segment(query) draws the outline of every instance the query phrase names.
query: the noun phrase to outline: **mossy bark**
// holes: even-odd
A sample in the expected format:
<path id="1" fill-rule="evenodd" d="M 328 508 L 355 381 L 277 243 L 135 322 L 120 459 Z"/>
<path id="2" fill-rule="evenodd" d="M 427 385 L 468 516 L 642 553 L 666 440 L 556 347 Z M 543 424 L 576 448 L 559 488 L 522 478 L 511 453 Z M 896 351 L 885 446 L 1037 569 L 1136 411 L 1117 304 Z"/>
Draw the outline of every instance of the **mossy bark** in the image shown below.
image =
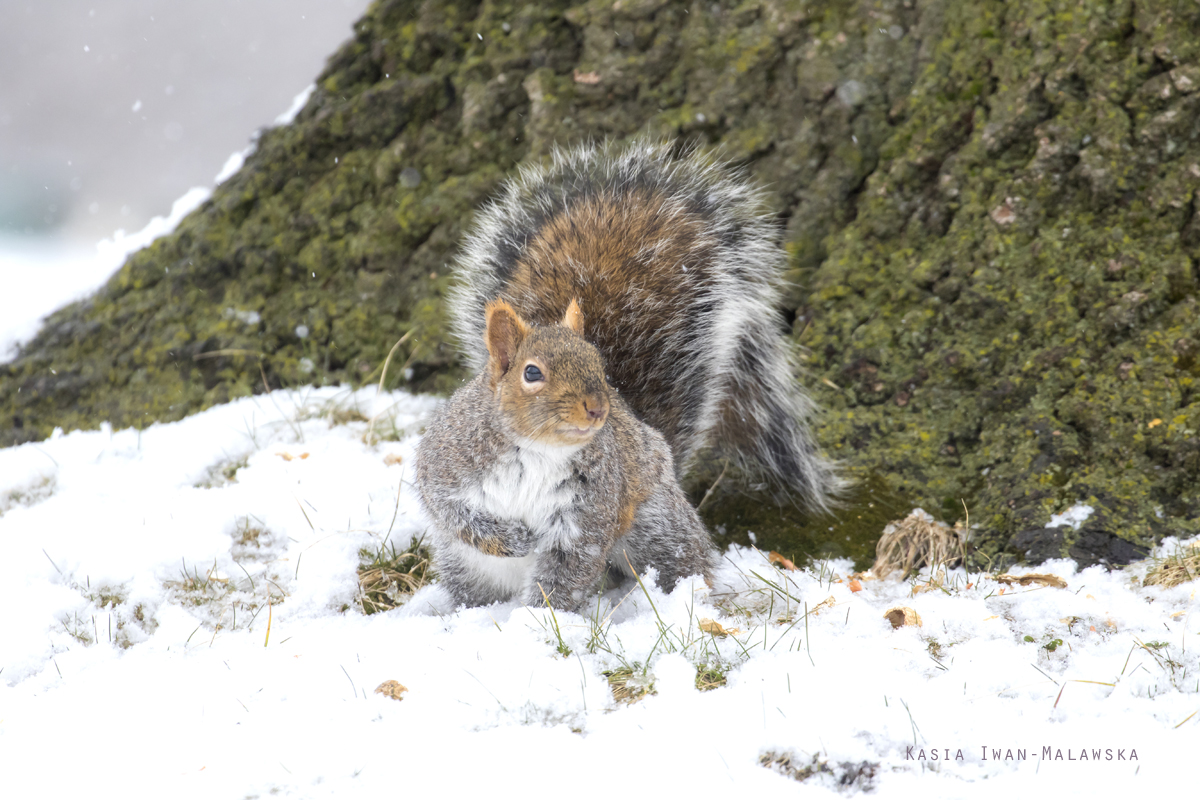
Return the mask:
<path id="1" fill-rule="evenodd" d="M 741 4 L 625 0 L 581 3 L 405 2 L 376 2 L 318 80 L 318 89 L 293 125 L 265 131 L 247 165 L 171 235 L 134 256 L 96 297 L 58 312 L 13 363 L 0 366 L 0 443 L 42 438 L 56 426 L 145 425 L 275 386 L 370 380 L 397 338 L 413 331 L 403 354 L 412 372 L 389 374 L 389 384 L 445 392 L 463 377 L 442 318 L 448 261 L 473 210 L 517 164 L 544 157 L 552 143 L 641 134 L 694 138 L 717 145 L 769 187 L 793 261 L 785 318 L 805 355 L 806 381 L 824 409 L 816 428 L 821 444 L 874 487 L 952 519 L 969 506 L 981 556 L 1073 556 L 1084 562 L 1129 560 L 1157 537 L 1200 530 L 1200 321 L 1195 262 L 1200 251 L 1200 9 L 1192 1 L 1007 3 L 1000 0 L 750 0 Z M 1043 528 L 1050 512 L 1081 499 L 1101 510 L 1081 531 Z"/>

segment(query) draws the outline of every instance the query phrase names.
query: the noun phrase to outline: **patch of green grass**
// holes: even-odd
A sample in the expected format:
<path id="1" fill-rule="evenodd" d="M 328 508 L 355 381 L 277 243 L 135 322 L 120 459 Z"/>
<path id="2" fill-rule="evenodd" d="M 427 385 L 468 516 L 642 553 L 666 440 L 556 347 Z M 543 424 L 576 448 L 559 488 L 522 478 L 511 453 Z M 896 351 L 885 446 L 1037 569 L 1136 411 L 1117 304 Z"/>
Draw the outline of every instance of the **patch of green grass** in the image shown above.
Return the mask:
<path id="1" fill-rule="evenodd" d="M 697 667 L 695 682 L 696 688 L 701 691 L 708 691 L 722 687 L 727 684 L 726 669 L 720 666 L 707 666 L 703 665 Z"/>

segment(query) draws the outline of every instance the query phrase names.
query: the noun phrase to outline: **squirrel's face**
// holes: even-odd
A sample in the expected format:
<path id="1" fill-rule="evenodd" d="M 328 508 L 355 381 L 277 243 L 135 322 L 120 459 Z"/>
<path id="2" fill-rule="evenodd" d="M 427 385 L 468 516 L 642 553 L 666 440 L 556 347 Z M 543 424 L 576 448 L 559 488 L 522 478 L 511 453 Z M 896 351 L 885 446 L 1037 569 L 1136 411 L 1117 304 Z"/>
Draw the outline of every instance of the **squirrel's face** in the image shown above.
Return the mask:
<path id="1" fill-rule="evenodd" d="M 554 446 L 575 446 L 586 444 L 606 423 L 610 407 L 609 392 L 600 353 L 571 326 L 580 321 L 577 308 L 572 321 L 570 311 L 562 324 L 543 327 L 528 326 L 505 302 L 489 306 L 488 320 L 489 370 L 504 419 L 517 434 L 541 443 Z"/>

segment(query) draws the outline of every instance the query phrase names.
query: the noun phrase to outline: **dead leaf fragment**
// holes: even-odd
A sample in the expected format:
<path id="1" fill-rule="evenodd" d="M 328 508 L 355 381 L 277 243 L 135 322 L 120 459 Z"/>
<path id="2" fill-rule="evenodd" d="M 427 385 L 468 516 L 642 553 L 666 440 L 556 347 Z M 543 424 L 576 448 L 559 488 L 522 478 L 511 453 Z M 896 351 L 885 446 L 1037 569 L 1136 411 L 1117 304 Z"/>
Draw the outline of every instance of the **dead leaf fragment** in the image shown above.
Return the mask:
<path id="1" fill-rule="evenodd" d="M 382 694 L 390 698 L 398 701 L 403 699 L 403 694 L 408 691 L 407 687 L 394 680 L 386 680 L 377 687 L 373 692 Z"/>
<path id="2" fill-rule="evenodd" d="M 834 607 L 837 604 L 835 599 L 832 595 L 825 600 L 819 603 L 808 611 L 811 614 L 817 614 L 826 609 Z"/>
<path id="3" fill-rule="evenodd" d="M 855 593 L 861 591 L 863 587 L 860 581 L 851 577 L 848 584 L 850 591 Z"/>
<path id="4" fill-rule="evenodd" d="M 594 85 L 600 83 L 600 77 L 597 71 L 593 71 L 585 73 L 581 72 L 576 68 L 573 73 L 573 78 L 575 83 L 581 83 L 587 85 Z"/>
<path id="5" fill-rule="evenodd" d="M 701 618 L 698 623 L 701 631 L 716 636 L 725 636 L 738 633 L 740 629 L 726 629 L 719 623 L 709 618 Z"/>
<path id="6" fill-rule="evenodd" d="M 793 572 L 796 568 L 793 562 L 775 551 L 770 551 L 768 555 L 769 562 L 782 568 Z"/>
<path id="7" fill-rule="evenodd" d="M 919 627 L 923 625 L 922 619 L 916 611 L 911 608 L 898 606 L 892 608 L 885 612 L 884 617 L 890 622 L 894 629 L 906 626 L 915 626 Z"/>
<path id="8" fill-rule="evenodd" d="M 1058 588 L 1067 588 L 1067 584 L 1065 580 L 1055 575 L 1049 574 L 1030 574 L 1019 576 L 1011 575 L 1007 573 L 996 577 L 997 582 L 1010 586 L 1014 584 L 1018 584 L 1022 586 L 1026 586 L 1033 584 Z"/>
<path id="9" fill-rule="evenodd" d="M 383 462 L 386 466 L 391 466 L 398 465 L 403 463 L 403 459 L 400 455 L 394 454 L 389 454 L 384 457 Z"/>
<path id="10" fill-rule="evenodd" d="M 287 462 L 298 459 L 303 460 L 308 458 L 310 454 L 305 452 L 297 456 L 294 456 L 286 452 L 280 452 L 275 454 L 277 455 Z"/>

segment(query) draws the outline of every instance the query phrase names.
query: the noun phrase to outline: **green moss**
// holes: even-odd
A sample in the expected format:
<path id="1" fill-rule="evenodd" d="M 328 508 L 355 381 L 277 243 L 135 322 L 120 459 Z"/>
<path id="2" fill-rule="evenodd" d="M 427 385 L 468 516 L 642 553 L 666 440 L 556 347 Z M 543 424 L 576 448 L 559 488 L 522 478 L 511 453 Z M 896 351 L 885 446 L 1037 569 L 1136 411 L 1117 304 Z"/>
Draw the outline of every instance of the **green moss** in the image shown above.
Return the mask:
<path id="1" fill-rule="evenodd" d="M 413 390 L 450 391 L 464 376 L 447 335 L 443 304 L 449 259 L 473 211 L 517 164 L 543 158 L 552 144 L 649 133 L 717 144 L 766 186 L 791 258 L 786 309 L 812 392 L 825 409 L 815 424 L 822 446 L 865 480 L 834 519 L 813 520 L 744 497 L 745 481 L 721 487 L 704 510 L 732 541 L 749 537 L 789 555 L 846 553 L 862 565 L 885 516 L 918 505 L 951 520 L 968 504 L 981 559 L 1070 554 L 1085 562 L 1127 560 L 1164 533 L 1196 533 L 1200 471 L 1200 336 L 1195 261 L 1200 252 L 1200 128 L 1200 16 L 1192 3 L 946 2 L 768 0 L 709 4 L 646 0 L 541 3 L 376 1 L 317 81 L 318 89 L 292 125 L 264 132 L 246 166 L 172 234 L 132 257 L 96 297 L 58 312 L 14 362 L 0 366 L 0 443 L 46 437 L 55 426 L 138 425 L 173 419 L 220 402 L 275 386 L 365 380 L 404 333 L 415 331 L 398 358 L 412 363 L 411 379 L 388 378 Z M 1043 528 L 1050 514 L 1080 500 L 1100 509 L 1081 531 Z"/>
<path id="2" fill-rule="evenodd" d="M 774 550 L 800 565 L 816 559 L 850 558 L 858 570 L 868 569 L 874 561 L 876 543 L 885 525 L 908 514 L 913 506 L 912 499 L 894 492 L 880 475 L 856 471 L 854 486 L 842 507 L 830 514 L 812 515 L 793 501 L 773 502 L 763 489 L 754 489 L 745 478 L 727 474 L 700 509 L 702 518 L 722 550 L 731 544 L 757 548 L 765 554 Z M 689 481 L 696 487 L 692 494 L 693 501 L 699 503 L 716 477 L 710 471 L 702 470 Z"/>

